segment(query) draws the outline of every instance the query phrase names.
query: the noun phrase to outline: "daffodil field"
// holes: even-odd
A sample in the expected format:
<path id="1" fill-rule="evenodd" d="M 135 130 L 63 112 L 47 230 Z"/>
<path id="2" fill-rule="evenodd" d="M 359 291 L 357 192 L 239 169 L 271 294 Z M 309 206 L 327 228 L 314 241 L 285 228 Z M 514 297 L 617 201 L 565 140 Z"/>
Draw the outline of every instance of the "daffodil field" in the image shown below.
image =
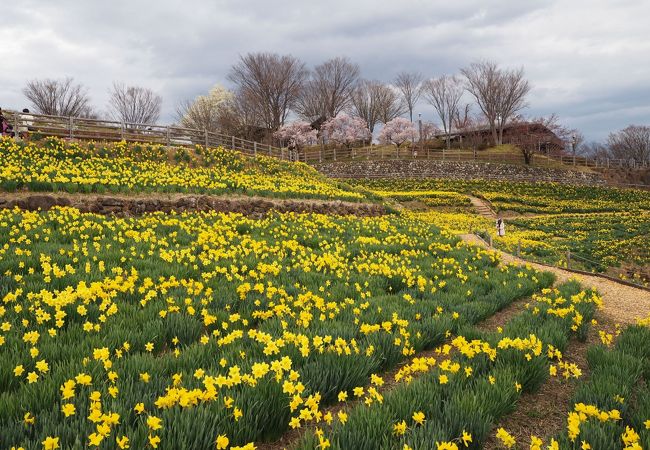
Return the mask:
<path id="1" fill-rule="evenodd" d="M 374 190 L 376 194 L 402 202 L 417 199 L 431 209 L 406 213 L 458 233 L 478 232 L 487 238 L 487 233 L 491 234 L 495 246 L 511 253 L 519 252 L 522 256 L 548 263 L 565 264 L 568 250 L 577 258 L 573 263 L 576 268 L 605 273 L 609 267 L 625 269 L 626 274 L 622 276 L 644 284 L 650 280 L 650 192 L 609 188 L 567 186 L 548 183 L 530 184 L 486 181 L 426 180 L 366 180 L 359 184 Z M 472 213 L 466 193 L 487 199 L 500 212 L 534 213 L 534 216 L 520 215 L 506 218 L 506 237 L 497 237 L 494 228 L 494 221 Z"/>
<path id="2" fill-rule="evenodd" d="M 364 193 L 353 191 L 350 187 L 326 178 L 307 165 L 300 163 L 291 163 L 263 156 L 253 158 L 219 148 L 204 148 L 197 146 L 190 150 L 181 147 L 170 150 L 158 144 L 94 143 L 65 142 L 56 138 L 48 138 L 40 142 L 23 143 L 0 137 L 0 191 L 13 191 L 25 189 L 32 191 L 58 191 L 72 193 L 132 193 L 173 192 L 211 194 L 238 194 L 276 197 L 329 198 L 351 201 L 364 200 Z"/>
<path id="3" fill-rule="evenodd" d="M 464 194 L 470 193 L 486 199 L 500 212 L 514 211 L 521 213 L 547 214 L 608 212 L 650 212 L 650 192 L 640 190 L 593 186 L 576 186 L 545 182 L 531 183 L 485 180 L 424 179 L 412 178 L 414 179 L 372 179 L 350 180 L 351 183 L 379 192 L 391 197 L 395 194 L 428 196 L 426 192 L 454 192 Z"/>
<path id="4" fill-rule="evenodd" d="M 507 236 L 496 241 L 496 247 L 551 261 L 564 250 L 579 251 L 605 265 L 648 266 L 650 195 L 639 191 L 474 181 L 412 180 L 363 180 L 355 186 L 326 178 L 308 166 L 262 157 L 249 158 L 223 149 L 173 148 L 143 144 L 70 143 L 55 139 L 26 143 L 0 138 L 0 192 L 137 193 L 141 195 L 173 192 L 403 203 L 406 209 L 379 217 L 366 217 L 268 212 L 260 218 L 221 212 L 157 212 L 129 217 L 84 213 L 68 206 L 43 210 L 0 209 L 0 450 L 115 449 L 320 450 L 446 450 L 481 449 L 491 437 L 503 449 L 650 449 L 650 318 L 611 334 L 600 330 L 600 344 L 588 347 L 589 377 L 570 359 L 570 344 L 588 340 L 604 299 L 574 280 L 558 283 L 552 273 L 503 263 L 498 253 L 465 243 L 457 234 L 493 229 L 494 221 L 473 214 L 469 195 L 481 196 L 499 210 L 545 215 L 509 217 Z M 566 426 L 558 433 L 541 428 L 524 442 L 499 423 L 549 380 L 560 380 L 574 390 L 569 403 L 555 406 L 566 415 Z M 484 326 L 492 319 L 500 319 L 499 326 Z"/>
<path id="5" fill-rule="evenodd" d="M 261 221 L 225 214 L 154 215 L 131 219 L 118 219 L 79 213 L 73 209 L 54 209 L 45 213 L 6 210 L 0 213 L 1 284 L 0 447 L 40 448 L 49 436 L 63 447 L 141 448 L 210 448 L 219 435 L 235 445 L 274 439 L 285 430 L 321 418 L 318 408 L 369 384 L 371 377 L 424 349 L 438 345 L 455 332 L 550 284 L 552 276 L 514 267 L 498 267 L 494 254 L 467 245 L 425 223 L 400 218 L 366 219 L 305 215 L 273 215 Z"/>

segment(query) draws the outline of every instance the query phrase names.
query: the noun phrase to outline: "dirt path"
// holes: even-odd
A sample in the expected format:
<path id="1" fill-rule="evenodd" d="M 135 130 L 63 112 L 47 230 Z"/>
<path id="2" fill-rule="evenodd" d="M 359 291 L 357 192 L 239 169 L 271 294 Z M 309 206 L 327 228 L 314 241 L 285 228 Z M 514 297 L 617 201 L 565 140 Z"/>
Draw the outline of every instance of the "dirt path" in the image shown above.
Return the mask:
<path id="1" fill-rule="evenodd" d="M 382 204 L 348 202 L 333 200 L 301 199 L 280 199 L 227 194 L 223 195 L 179 194 L 135 194 L 131 195 L 117 194 L 100 195 L 94 194 L 42 193 L 23 192 L 11 193 L 0 192 L 0 209 L 5 208 L 10 209 L 16 207 L 27 210 L 48 210 L 56 206 L 72 206 L 83 212 L 121 216 L 135 216 L 158 211 L 166 212 L 201 211 L 235 212 L 250 216 L 262 216 L 271 210 L 280 212 L 315 213 L 342 215 L 353 215 L 367 217 L 379 216 L 386 213 L 386 209 Z"/>
<path id="2" fill-rule="evenodd" d="M 603 299 L 603 308 L 600 312 L 604 318 L 609 322 L 629 325 L 636 323 L 637 319 L 648 317 L 650 313 L 650 292 L 642 289 L 629 286 L 600 277 L 578 274 L 558 268 L 543 265 L 526 261 L 510 254 L 495 249 L 501 256 L 503 262 L 524 265 L 529 265 L 539 270 L 555 273 L 559 283 L 572 279 L 577 279 L 583 286 L 597 290 Z M 473 234 L 459 236 L 466 242 L 485 247 L 485 243 Z"/>
<path id="3" fill-rule="evenodd" d="M 483 217 L 491 219 L 495 219 L 497 216 L 495 212 L 491 207 L 486 201 L 477 197 L 472 196 L 468 196 L 473 206 L 479 215 Z"/>

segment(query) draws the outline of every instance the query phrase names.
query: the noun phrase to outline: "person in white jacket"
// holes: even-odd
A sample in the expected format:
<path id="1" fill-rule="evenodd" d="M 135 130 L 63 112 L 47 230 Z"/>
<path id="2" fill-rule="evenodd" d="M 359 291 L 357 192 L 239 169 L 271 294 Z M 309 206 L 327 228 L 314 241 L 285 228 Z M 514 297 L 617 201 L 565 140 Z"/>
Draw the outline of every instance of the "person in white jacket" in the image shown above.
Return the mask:
<path id="1" fill-rule="evenodd" d="M 501 236 L 505 236 L 505 223 L 501 217 L 497 217 L 499 218 L 496 221 L 496 227 L 498 236 L 503 237 Z"/>
<path id="2" fill-rule="evenodd" d="M 20 117 L 20 123 L 18 127 L 18 136 L 24 140 L 26 140 L 29 138 L 29 134 L 32 128 L 33 124 L 33 117 L 30 112 L 27 108 L 24 108 Z"/>

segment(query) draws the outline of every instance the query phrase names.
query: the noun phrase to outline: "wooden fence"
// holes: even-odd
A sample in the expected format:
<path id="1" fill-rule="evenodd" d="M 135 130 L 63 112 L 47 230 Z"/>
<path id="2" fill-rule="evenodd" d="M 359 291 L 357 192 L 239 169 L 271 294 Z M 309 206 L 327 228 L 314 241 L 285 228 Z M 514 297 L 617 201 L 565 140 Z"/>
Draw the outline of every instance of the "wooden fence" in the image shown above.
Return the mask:
<path id="1" fill-rule="evenodd" d="M 317 163 L 337 161 L 366 160 L 424 160 L 493 163 L 525 165 L 525 160 L 522 154 L 510 153 L 492 153 L 485 151 L 433 149 L 423 149 L 416 146 L 408 148 L 399 148 L 392 146 L 372 146 L 348 149 L 322 146 L 323 147 L 312 147 L 302 150 L 298 160 L 308 163 Z M 541 154 L 533 154 L 530 166 L 565 168 L 567 166 L 597 168 L 650 168 L 650 163 L 645 162 L 641 164 L 628 160 L 605 158 L 589 158 L 577 156 L 553 156 Z"/>
<path id="2" fill-rule="evenodd" d="M 506 164 L 525 164 L 524 156 L 511 153 L 491 153 L 483 151 L 475 151 L 426 149 L 415 146 L 408 148 L 400 148 L 389 146 L 370 146 L 358 148 L 346 148 L 320 145 L 301 150 L 298 154 L 294 151 L 219 133 L 181 127 L 150 124 L 127 123 L 107 120 L 20 113 L 4 110 L 3 113 L 15 130 L 19 130 L 25 122 L 31 122 L 30 129 L 32 133 L 69 139 L 108 141 L 148 142 L 171 146 L 187 146 L 200 145 L 208 147 L 221 147 L 238 151 L 251 156 L 263 155 L 288 160 L 298 160 L 309 164 L 332 161 L 397 159 L 408 160 L 431 160 L 469 162 L 486 162 Z M 628 160 L 602 158 L 598 159 L 566 156 L 558 157 L 534 154 L 530 165 L 548 167 L 568 166 L 599 168 L 650 168 L 650 163 L 639 164 Z"/>
<path id="3" fill-rule="evenodd" d="M 68 139 L 107 141 L 120 141 L 150 143 L 155 143 L 168 146 L 188 146 L 201 145 L 207 147 L 221 147 L 241 152 L 251 156 L 263 155 L 283 159 L 288 159 L 293 155 L 286 149 L 243 139 L 238 137 L 201 130 L 172 126 L 164 126 L 152 124 L 125 123 L 116 121 L 22 113 L 3 110 L 3 114 L 15 130 L 19 130 L 25 126 L 29 126 L 30 134 L 39 134 L 45 136 L 52 136 Z"/>

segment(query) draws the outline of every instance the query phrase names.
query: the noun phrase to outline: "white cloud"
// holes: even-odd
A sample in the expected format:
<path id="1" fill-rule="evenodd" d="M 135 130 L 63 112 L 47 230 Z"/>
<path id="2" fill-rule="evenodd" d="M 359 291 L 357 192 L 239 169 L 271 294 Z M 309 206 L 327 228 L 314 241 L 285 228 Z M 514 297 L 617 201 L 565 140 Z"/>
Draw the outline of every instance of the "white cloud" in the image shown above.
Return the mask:
<path id="1" fill-rule="evenodd" d="M 535 89 L 531 92 L 529 115 L 557 113 L 571 126 L 579 126 L 591 140 L 603 138 L 608 132 L 631 123 L 649 123 L 650 33 L 645 21 L 650 17 L 650 2 L 599 0 L 507 0 L 450 2 L 425 0 L 394 2 L 328 0 L 324 2 L 223 0 L 215 2 L 193 0 L 92 2 L 79 0 L 34 0 L 5 4 L 0 19 L 0 106 L 22 108 L 27 104 L 20 91 L 29 78 L 71 76 L 88 86 L 97 109 L 105 108 L 108 88 L 113 80 L 145 85 L 159 91 L 164 97 L 164 118 L 171 121 L 177 102 L 206 91 L 216 82 L 225 83 L 227 71 L 240 54 L 255 50 L 294 54 L 312 65 L 333 56 L 345 55 L 360 64 L 365 77 L 389 81 L 399 70 L 417 70 L 430 77 L 451 72 L 476 59 L 493 59 L 506 66 L 523 66 Z M 418 108 L 426 118 L 432 118 L 431 108 L 422 103 Z"/>

